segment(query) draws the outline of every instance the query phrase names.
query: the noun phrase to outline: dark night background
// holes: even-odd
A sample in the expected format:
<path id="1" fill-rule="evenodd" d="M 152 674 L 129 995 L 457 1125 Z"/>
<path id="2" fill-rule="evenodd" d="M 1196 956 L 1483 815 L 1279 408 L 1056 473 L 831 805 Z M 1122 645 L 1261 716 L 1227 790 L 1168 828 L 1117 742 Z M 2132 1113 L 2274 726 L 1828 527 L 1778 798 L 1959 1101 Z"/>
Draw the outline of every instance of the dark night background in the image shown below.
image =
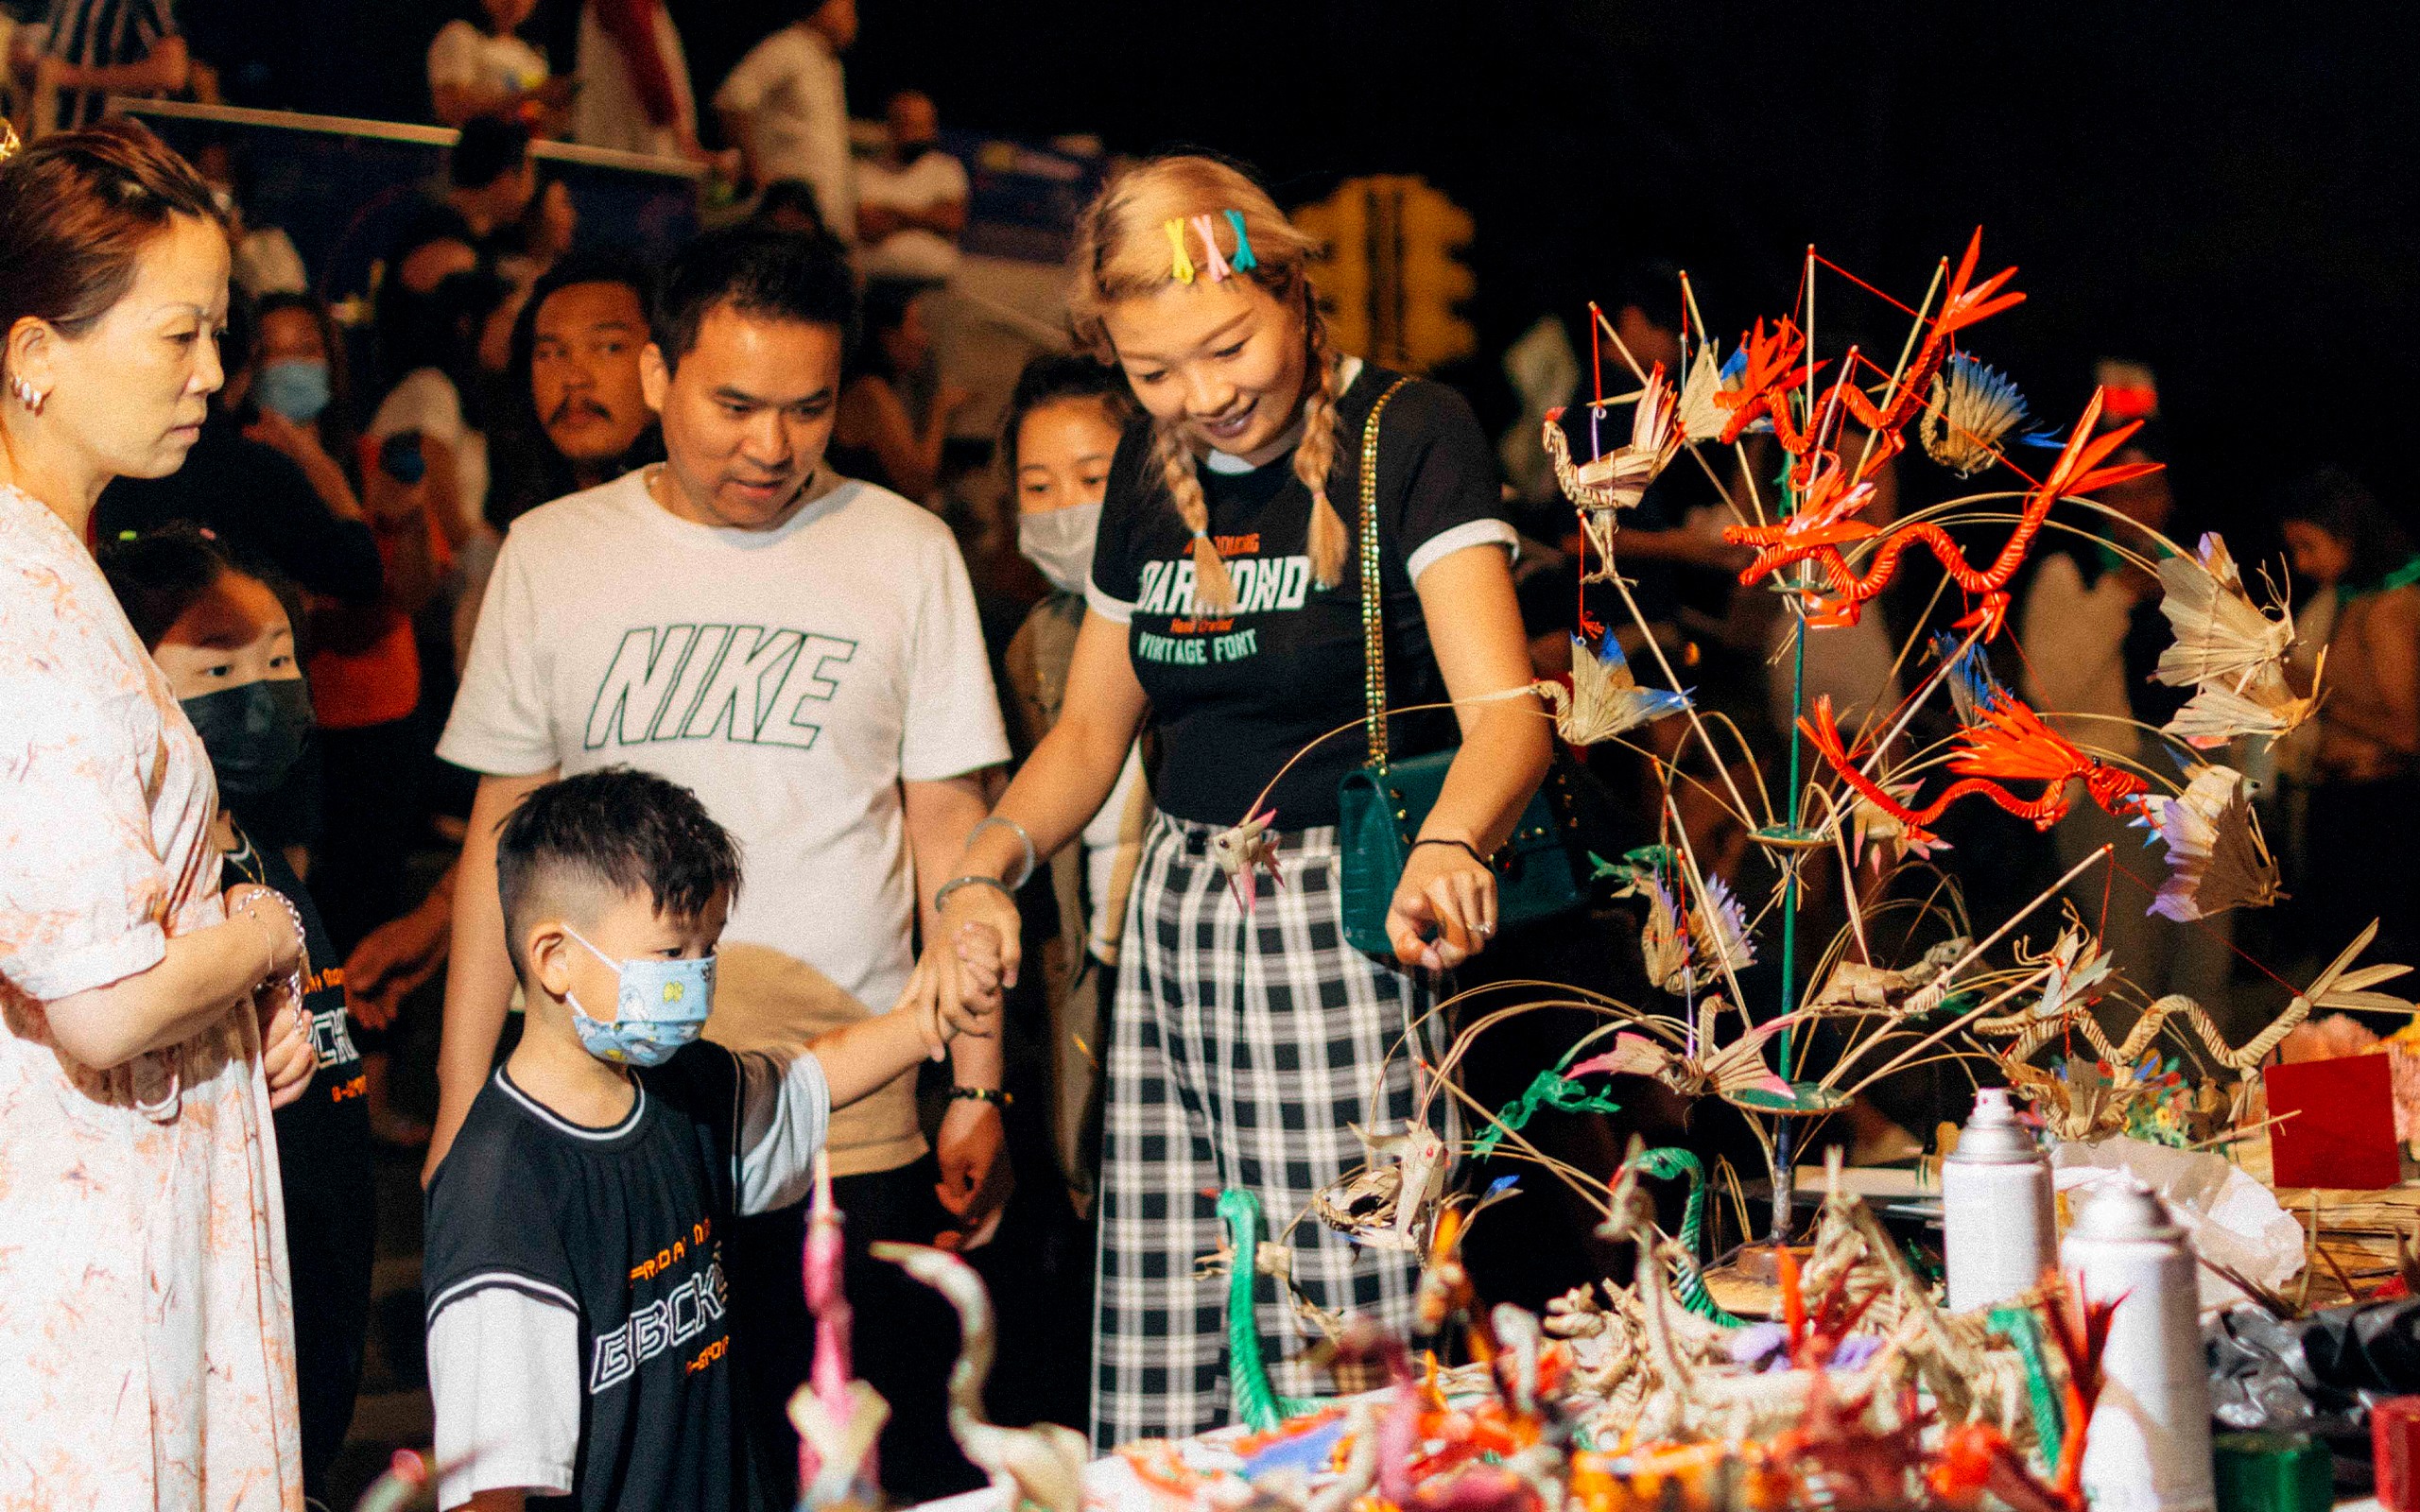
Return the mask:
<path id="1" fill-rule="evenodd" d="M 1204 146 L 1255 164 L 1288 204 L 1320 198 L 1341 177 L 1375 171 L 1421 173 L 1475 214 L 1480 357 L 1451 373 L 1492 421 L 1510 418 L 1511 399 L 1495 365 L 1503 346 L 1544 312 L 1579 318 L 1625 257 L 1662 253 L 1692 270 L 1707 317 L 1722 337 L 1789 300 L 1806 243 L 1906 299 L 1982 224 L 1987 271 L 2014 262 L 2031 302 L 1983 327 L 1970 345 L 2017 376 L 2048 423 L 2066 424 L 2102 354 L 2147 360 L 2159 376 L 2187 531 L 2205 522 L 2238 530 L 2241 551 L 2265 551 L 2262 501 L 2291 472 L 2325 457 L 2352 462 L 2400 512 L 2420 318 L 2411 272 L 2420 255 L 2420 29 L 2401 7 L 1727 5 L 1599 0 L 1319 0 L 1278 7 L 1166 7 L 1118 0 L 1006 6 L 965 0 L 860 0 L 863 33 L 847 60 L 854 112 L 872 115 L 895 86 L 928 88 L 952 126 L 1033 137 L 1093 131 L 1115 152 Z M 425 41 L 453 9 L 425 0 L 190 0 L 182 8 L 202 48 L 258 60 L 228 91 L 242 102 L 419 119 Z M 768 0 L 672 0 L 701 101 L 746 47 L 795 10 Z M 1901 319 L 1834 280 L 1818 307 L 1896 347 Z M 537 22 L 569 63 L 570 3 L 549 0 Z"/>

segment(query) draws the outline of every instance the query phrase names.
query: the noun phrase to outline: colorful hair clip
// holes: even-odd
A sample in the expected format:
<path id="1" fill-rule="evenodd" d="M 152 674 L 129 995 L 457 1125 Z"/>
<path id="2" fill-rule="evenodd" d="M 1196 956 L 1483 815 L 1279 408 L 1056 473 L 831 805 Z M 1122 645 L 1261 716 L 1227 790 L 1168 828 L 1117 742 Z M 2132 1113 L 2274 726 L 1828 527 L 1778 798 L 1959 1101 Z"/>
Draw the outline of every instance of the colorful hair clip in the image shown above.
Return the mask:
<path id="1" fill-rule="evenodd" d="M 1234 232 L 1236 250 L 1229 261 L 1233 272 L 1240 273 L 1257 267 L 1257 260 L 1250 244 L 1242 214 L 1233 208 L 1224 212 Z"/>
<path id="2" fill-rule="evenodd" d="M 1171 248 L 1172 257 L 1172 277 L 1180 284 L 1191 284 L 1195 277 L 1195 269 L 1184 242 L 1184 223 L 1182 218 L 1170 218 L 1163 224 Z"/>
<path id="3" fill-rule="evenodd" d="M 1227 260 L 1221 253 L 1217 241 L 1215 230 L 1217 219 L 1212 214 L 1202 214 L 1191 217 L 1191 222 L 1205 249 L 1205 256 L 1201 269 L 1214 284 L 1223 282 L 1233 271 Z"/>

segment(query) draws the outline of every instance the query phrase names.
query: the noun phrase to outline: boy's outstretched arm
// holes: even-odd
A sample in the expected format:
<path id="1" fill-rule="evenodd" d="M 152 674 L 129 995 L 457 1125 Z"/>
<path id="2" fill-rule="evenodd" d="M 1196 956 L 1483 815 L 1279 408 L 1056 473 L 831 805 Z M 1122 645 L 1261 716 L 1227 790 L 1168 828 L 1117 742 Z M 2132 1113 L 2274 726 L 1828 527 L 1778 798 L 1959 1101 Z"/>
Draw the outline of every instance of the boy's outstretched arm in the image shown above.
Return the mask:
<path id="1" fill-rule="evenodd" d="M 987 1001 L 940 1019 L 916 1006 L 917 990 L 912 985 L 893 1011 L 829 1032 L 805 1048 L 768 1048 L 740 1052 L 735 1057 L 741 1083 L 739 1211 L 752 1214 L 786 1206 L 806 1195 L 816 1155 L 824 1145 L 830 1112 L 881 1088 L 925 1057 L 936 1040 L 944 1046 L 958 1032 L 996 1033 L 1000 1012 L 996 988 L 997 941 L 984 929 L 980 941 L 970 936 L 961 969 L 975 981 L 994 980 Z"/>
<path id="2" fill-rule="evenodd" d="M 898 1008 L 839 1028 L 816 1040 L 810 1047 L 824 1073 L 832 1108 L 843 1108 L 878 1089 L 925 1058 L 935 1025 L 914 1006 L 919 985 L 911 980 Z M 996 1035 L 999 1017 L 999 998 L 995 989 L 986 1009 L 942 1015 L 937 1030 L 944 1043 L 962 1033 Z M 979 963 L 984 954 L 970 943 L 968 952 Z"/>

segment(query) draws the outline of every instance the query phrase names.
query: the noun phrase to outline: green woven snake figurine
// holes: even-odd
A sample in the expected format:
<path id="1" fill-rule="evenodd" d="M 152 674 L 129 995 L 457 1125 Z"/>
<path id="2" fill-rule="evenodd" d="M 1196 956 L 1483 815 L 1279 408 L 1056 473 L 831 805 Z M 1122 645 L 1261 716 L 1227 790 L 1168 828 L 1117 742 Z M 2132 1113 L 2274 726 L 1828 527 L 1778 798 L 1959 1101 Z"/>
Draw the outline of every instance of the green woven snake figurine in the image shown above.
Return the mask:
<path id="1" fill-rule="evenodd" d="M 1226 1227 L 1231 1252 L 1227 1309 L 1231 1416 L 1255 1433 L 1272 1429 L 1285 1419 L 1316 1409 L 1317 1400 L 1279 1397 L 1268 1376 L 1256 1322 L 1254 1297 L 1262 1211 L 1255 1194 L 1245 1188 L 1223 1189 L 1217 1201 L 1217 1212 Z"/>
<path id="2" fill-rule="evenodd" d="M 1705 1177 L 1703 1163 L 1692 1152 L 1681 1147 L 1661 1147 L 1642 1151 L 1625 1164 L 1646 1176 L 1664 1180 L 1685 1177 L 1690 1184 L 1678 1243 L 1686 1253 L 1687 1264 L 1675 1266 L 1675 1295 L 1688 1312 L 1726 1327 L 1740 1327 L 1746 1321 L 1732 1314 L 1716 1303 L 1705 1288 L 1699 1265 L 1705 1207 Z"/>

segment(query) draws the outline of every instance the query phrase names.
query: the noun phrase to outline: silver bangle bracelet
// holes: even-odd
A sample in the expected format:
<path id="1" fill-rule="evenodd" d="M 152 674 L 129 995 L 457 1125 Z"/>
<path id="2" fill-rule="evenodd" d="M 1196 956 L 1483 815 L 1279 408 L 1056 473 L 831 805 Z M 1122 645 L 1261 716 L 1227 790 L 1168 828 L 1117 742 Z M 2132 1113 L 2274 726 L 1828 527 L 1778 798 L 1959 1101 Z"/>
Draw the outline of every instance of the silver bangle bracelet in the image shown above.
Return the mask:
<path id="1" fill-rule="evenodd" d="M 1014 906 L 1014 889 L 1001 879 L 978 873 L 972 873 L 953 879 L 943 885 L 935 892 L 933 907 L 938 916 L 953 893 L 965 886 L 981 885 L 998 889 Z"/>
<path id="2" fill-rule="evenodd" d="M 968 833 L 967 844 L 970 848 L 977 837 L 992 826 L 1001 826 L 1012 832 L 1022 846 L 1023 853 L 1021 866 L 1014 881 L 1004 884 L 1011 894 L 1032 876 L 1038 863 L 1037 851 L 1029 833 L 1014 819 L 993 814 L 980 821 Z"/>

